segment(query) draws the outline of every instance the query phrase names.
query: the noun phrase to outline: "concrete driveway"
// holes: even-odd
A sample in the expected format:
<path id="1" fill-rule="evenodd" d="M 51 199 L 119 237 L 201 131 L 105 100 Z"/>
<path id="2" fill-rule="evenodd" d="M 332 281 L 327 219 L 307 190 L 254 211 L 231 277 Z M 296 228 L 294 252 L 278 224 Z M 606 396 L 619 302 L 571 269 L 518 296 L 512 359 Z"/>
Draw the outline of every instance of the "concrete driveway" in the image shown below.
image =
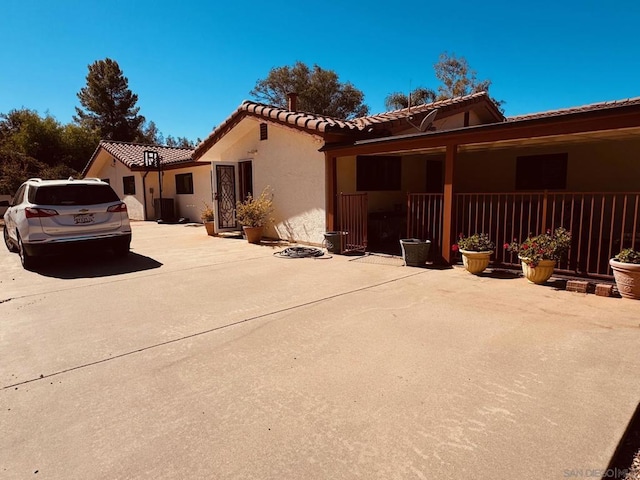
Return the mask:
<path id="1" fill-rule="evenodd" d="M 640 302 L 567 292 L 502 275 L 475 277 L 460 269 L 434 270 L 403 267 L 380 258 L 279 259 L 272 254 L 281 248 L 250 245 L 239 239 L 206 237 L 203 227 L 135 223 L 131 258 L 119 261 L 108 256 L 56 259 L 36 272 L 22 271 L 16 254 L 0 252 L 0 478 L 103 479 L 123 478 L 304 479 L 517 479 L 601 478 L 640 401 Z"/>

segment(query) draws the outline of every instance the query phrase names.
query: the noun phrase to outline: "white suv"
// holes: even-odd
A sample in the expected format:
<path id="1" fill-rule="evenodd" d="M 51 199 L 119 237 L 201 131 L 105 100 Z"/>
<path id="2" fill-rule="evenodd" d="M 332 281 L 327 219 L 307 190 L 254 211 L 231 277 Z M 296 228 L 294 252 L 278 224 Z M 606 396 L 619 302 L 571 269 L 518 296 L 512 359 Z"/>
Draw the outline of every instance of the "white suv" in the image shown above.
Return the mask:
<path id="1" fill-rule="evenodd" d="M 19 253 L 23 267 L 27 269 L 33 267 L 34 257 L 70 251 L 80 245 L 111 248 L 118 257 L 128 255 L 131 239 L 131 229 L 126 206 L 119 198 L 109 184 L 97 179 L 69 180 L 44 180 L 36 178 L 28 180 L 21 185 L 4 215 L 4 240 L 8 249 Z"/>

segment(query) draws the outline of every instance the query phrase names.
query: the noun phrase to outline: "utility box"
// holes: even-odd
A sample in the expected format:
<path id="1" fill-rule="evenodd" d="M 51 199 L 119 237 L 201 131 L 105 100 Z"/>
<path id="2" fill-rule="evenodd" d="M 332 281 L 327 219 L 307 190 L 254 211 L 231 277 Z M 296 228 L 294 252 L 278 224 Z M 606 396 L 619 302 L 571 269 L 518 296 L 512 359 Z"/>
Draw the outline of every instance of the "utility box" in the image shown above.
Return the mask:
<path id="1" fill-rule="evenodd" d="M 162 209 L 161 206 L 161 202 L 160 198 L 154 198 L 154 210 L 155 220 L 171 221 L 175 219 L 174 200 L 173 198 L 162 198 Z"/>

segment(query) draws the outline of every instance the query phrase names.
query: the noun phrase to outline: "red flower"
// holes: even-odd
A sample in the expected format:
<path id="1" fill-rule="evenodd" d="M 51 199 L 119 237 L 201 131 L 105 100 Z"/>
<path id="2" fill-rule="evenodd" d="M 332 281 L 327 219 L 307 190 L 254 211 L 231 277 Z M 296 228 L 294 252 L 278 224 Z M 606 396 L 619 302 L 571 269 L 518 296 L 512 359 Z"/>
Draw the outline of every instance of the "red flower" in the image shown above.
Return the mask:
<path id="1" fill-rule="evenodd" d="M 455 252 L 456 252 L 460 249 L 459 248 L 457 244 L 453 244 L 455 245 L 452 245 L 451 250 Z"/>
<path id="2" fill-rule="evenodd" d="M 504 243 L 503 247 L 504 249 L 508 249 L 510 245 L 509 243 Z"/>

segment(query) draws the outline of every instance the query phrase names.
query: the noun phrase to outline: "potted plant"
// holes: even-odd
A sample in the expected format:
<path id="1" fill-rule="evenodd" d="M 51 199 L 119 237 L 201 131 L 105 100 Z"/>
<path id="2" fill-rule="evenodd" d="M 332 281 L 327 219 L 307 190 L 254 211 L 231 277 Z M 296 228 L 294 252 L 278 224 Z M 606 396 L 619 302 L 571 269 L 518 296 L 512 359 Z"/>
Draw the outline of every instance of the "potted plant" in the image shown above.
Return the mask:
<path id="1" fill-rule="evenodd" d="M 525 241 L 519 244 L 515 239 L 512 243 L 507 243 L 503 246 L 510 252 L 517 253 L 521 263 L 524 275 L 530 282 L 538 284 L 543 284 L 552 276 L 556 262 L 565 257 L 571 245 L 571 233 L 561 226 L 553 232 L 548 229 L 546 233 L 533 237 L 529 236 Z"/>
<path id="2" fill-rule="evenodd" d="M 640 298 L 640 251 L 633 250 L 631 247 L 623 250 L 608 262 L 612 268 L 618 291 L 622 297 L 639 300 Z"/>
<path id="3" fill-rule="evenodd" d="M 402 252 L 402 257 L 406 266 L 412 266 L 421 267 L 425 265 L 427 261 L 431 244 L 431 240 L 422 240 L 414 238 L 410 238 L 406 239 L 400 239 L 401 250 Z"/>
<path id="4" fill-rule="evenodd" d="M 236 204 L 236 220 L 243 226 L 243 230 L 249 243 L 260 243 L 263 233 L 265 224 L 272 221 L 270 216 L 273 211 L 273 193 L 268 185 L 262 192 L 259 197 L 255 198 L 250 193 L 244 201 L 238 201 Z"/>
<path id="5" fill-rule="evenodd" d="M 211 236 L 215 235 L 214 228 L 214 211 L 211 205 L 203 201 L 203 206 L 200 212 L 202 221 L 205 226 L 207 234 Z"/>
<path id="6" fill-rule="evenodd" d="M 495 248 L 495 244 L 490 240 L 488 234 L 482 233 L 476 233 L 468 237 L 464 237 L 460 232 L 458 242 L 452 246 L 452 250 L 461 252 L 463 259 L 463 264 L 466 270 L 473 274 L 478 274 L 484 271 L 489 264 L 490 258 Z"/>

